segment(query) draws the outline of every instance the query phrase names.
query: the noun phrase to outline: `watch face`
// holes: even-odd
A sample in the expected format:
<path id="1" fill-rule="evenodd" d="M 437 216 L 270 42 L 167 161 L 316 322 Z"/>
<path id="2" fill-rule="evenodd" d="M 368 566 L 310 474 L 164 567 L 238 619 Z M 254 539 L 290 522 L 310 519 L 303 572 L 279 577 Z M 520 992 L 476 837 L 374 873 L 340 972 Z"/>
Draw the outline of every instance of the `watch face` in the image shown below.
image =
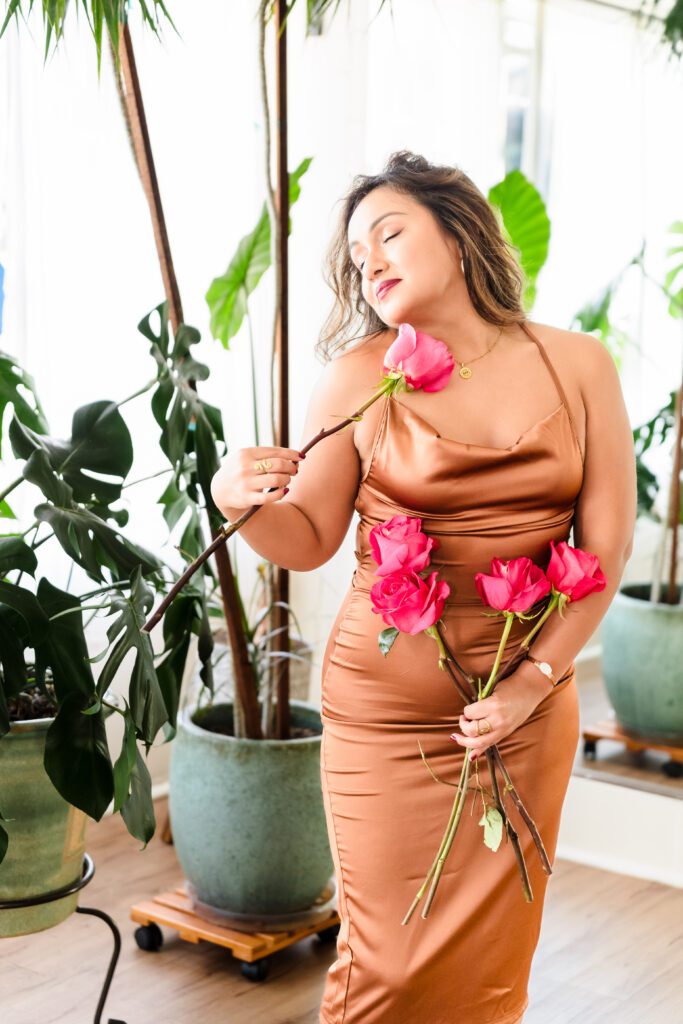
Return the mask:
<path id="1" fill-rule="evenodd" d="M 552 674 L 552 668 L 548 662 L 539 662 L 539 668 L 548 676 Z"/>

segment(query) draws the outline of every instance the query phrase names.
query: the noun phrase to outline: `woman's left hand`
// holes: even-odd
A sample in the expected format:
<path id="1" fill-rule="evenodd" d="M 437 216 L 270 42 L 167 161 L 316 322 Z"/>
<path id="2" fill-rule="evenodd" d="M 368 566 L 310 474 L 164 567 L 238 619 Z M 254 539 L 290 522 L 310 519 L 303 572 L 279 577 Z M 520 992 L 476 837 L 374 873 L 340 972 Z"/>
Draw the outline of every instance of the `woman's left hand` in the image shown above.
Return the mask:
<path id="1" fill-rule="evenodd" d="M 466 706 L 458 721 L 460 731 L 451 734 L 455 741 L 471 750 L 472 760 L 483 755 L 487 748 L 496 744 L 512 732 L 529 717 L 549 690 L 549 686 L 543 680 L 529 679 L 523 665 L 507 676 L 498 681 L 489 696 Z M 491 727 L 490 731 L 477 735 L 478 720 L 486 718 Z"/>

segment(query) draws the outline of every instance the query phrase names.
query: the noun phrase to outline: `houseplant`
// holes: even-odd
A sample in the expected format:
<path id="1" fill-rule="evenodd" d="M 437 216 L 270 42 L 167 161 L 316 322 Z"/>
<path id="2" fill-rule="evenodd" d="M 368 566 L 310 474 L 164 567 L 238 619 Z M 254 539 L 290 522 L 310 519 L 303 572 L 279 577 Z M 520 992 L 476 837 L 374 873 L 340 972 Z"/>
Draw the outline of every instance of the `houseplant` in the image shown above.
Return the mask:
<path id="1" fill-rule="evenodd" d="M 683 383 L 679 383 L 663 406 L 646 422 L 633 431 L 638 469 L 639 515 L 649 517 L 659 524 L 660 536 L 649 580 L 622 583 L 602 623 L 603 674 L 608 695 L 620 724 L 627 732 L 646 738 L 676 744 L 683 744 L 683 692 L 681 673 L 683 658 L 683 587 L 679 580 L 680 551 L 679 533 L 683 520 L 682 482 L 683 413 Z M 679 221 L 670 226 L 674 242 L 667 254 L 677 258 L 663 282 L 651 278 L 645 268 L 643 251 L 634 261 L 644 275 L 654 282 L 668 302 L 668 314 L 675 319 L 683 319 L 683 286 L 680 282 L 683 266 L 680 256 L 683 222 Z M 658 509 L 659 486 L 657 479 L 642 460 L 648 450 L 664 443 L 672 439 L 670 477 L 664 500 Z M 673 762 L 666 770 L 673 774 L 679 774 Z"/>

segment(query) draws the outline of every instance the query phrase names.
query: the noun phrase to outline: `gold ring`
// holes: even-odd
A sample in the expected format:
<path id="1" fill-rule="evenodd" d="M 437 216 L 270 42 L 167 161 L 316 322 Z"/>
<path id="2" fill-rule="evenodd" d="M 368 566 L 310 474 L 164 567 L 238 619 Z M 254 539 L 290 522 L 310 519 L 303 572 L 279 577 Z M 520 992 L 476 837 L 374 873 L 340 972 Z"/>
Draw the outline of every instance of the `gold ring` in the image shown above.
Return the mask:
<path id="1" fill-rule="evenodd" d="M 272 464 L 270 460 L 265 459 L 254 462 L 254 468 L 256 472 L 268 473 L 272 468 Z"/>
<path id="2" fill-rule="evenodd" d="M 484 719 L 477 720 L 477 735 L 487 734 L 493 730 L 490 723 L 487 718 L 482 718 Z M 486 723 L 487 728 L 480 730 L 480 723 Z"/>

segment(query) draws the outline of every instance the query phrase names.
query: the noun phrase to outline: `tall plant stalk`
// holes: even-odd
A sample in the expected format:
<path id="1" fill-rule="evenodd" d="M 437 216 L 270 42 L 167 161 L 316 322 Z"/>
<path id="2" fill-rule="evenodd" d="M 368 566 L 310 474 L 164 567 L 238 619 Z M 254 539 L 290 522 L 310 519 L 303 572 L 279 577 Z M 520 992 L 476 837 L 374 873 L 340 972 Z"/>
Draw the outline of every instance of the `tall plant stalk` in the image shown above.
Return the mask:
<path id="1" fill-rule="evenodd" d="M 172 327 L 175 333 L 184 321 L 179 287 L 177 281 L 154 162 L 132 41 L 127 21 L 123 20 L 119 28 L 119 51 L 115 58 L 115 75 L 135 162 L 149 206 L 154 236 Z M 242 629 L 237 591 L 227 546 L 223 544 L 215 548 L 215 557 L 222 600 L 233 659 L 236 700 L 240 702 L 247 737 L 257 739 L 262 738 L 257 689 L 253 667 L 249 659 L 246 638 Z M 221 521 L 211 495 L 204 493 L 211 535 L 214 540 L 221 535 Z M 196 382 L 192 381 L 191 385 L 196 392 Z"/>

